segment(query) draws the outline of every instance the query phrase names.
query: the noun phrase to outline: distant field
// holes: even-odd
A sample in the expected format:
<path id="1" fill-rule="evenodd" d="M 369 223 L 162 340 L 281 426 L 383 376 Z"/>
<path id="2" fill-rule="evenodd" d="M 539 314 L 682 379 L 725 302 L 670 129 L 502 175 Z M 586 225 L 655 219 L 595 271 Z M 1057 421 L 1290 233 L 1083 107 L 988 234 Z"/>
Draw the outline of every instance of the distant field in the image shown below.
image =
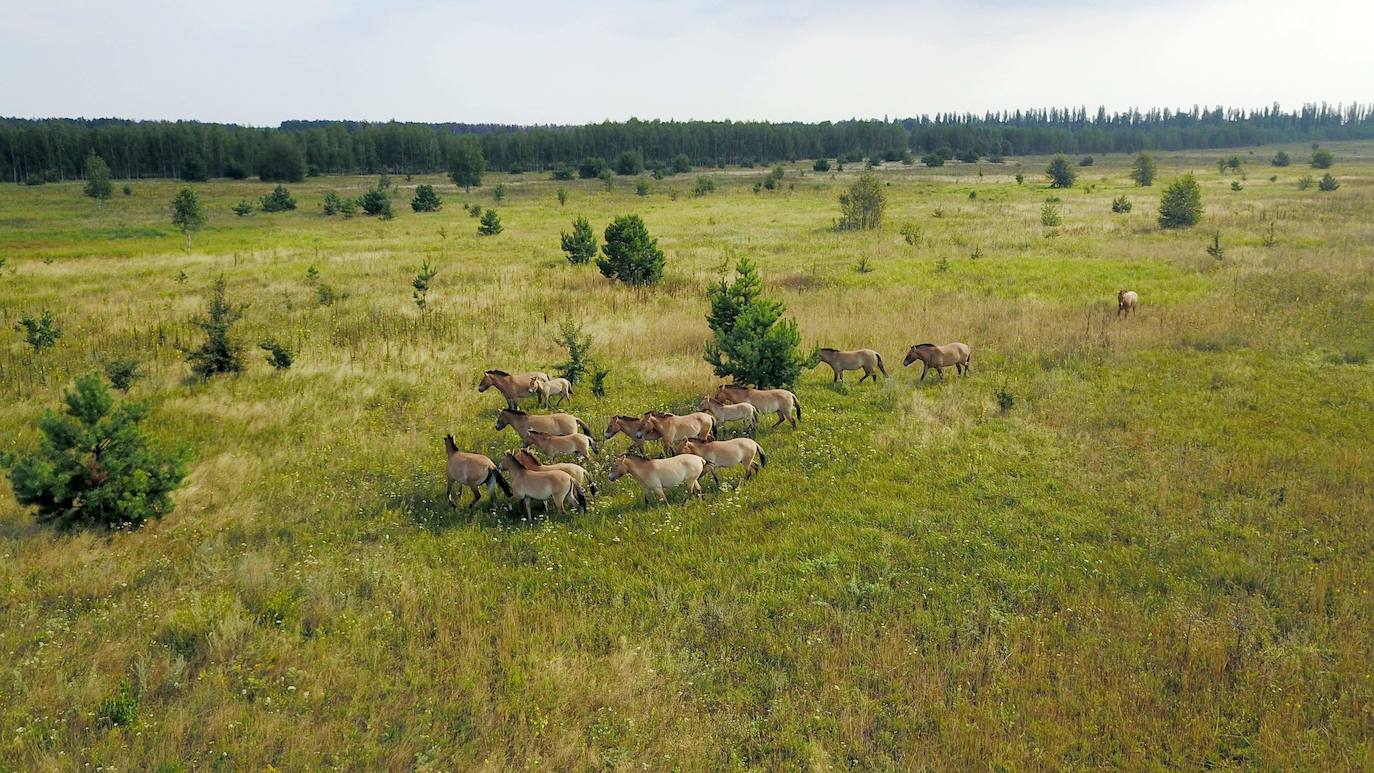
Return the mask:
<path id="1" fill-rule="evenodd" d="M 375 177 L 321 177 L 290 186 L 298 211 L 236 218 L 233 203 L 271 190 L 259 181 L 195 183 L 211 214 L 189 251 L 167 216 L 178 182 L 137 181 L 100 207 L 72 183 L 0 190 L 0 451 L 34 444 L 33 420 L 77 377 L 118 356 L 138 358 L 147 374 L 131 395 L 152 401 L 157 435 L 190 442 L 196 457 L 173 514 L 134 533 L 53 533 L 0 489 L 0 769 L 683 769 L 1374 768 L 1374 143 L 1333 143 L 1338 191 L 1298 190 L 1309 148 L 1289 145 L 1293 167 L 1270 167 L 1276 147 L 1159 155 L 1159 180 L 1148 190 L 1130 184 L 1128 155 L 1097 156 L 1071 191 L 1046 188 L 1045 158 L 881 169 L 890 204 L 881 232 L 836 233 L 837 197 L 861 168 L 822 174 L 791 164 L 779 191 L 752 191 L 768 169 L 699 170 L 653 183 L 650 196 L 635 196 L 633 180 L 552 182 L 546 174 L 492 175 L 469 194 L 443 179 L 391 177 L 400 190 L 394 221 L 322 216 L 324 192 L 358 195 Z M 517 441 L 492 429 L 500 397 L 474 390 L 483 368 L 548 369 L 563 357 L 553 339 L 563 318 L 582 321 L 611 372 L 604 400 L 583 389 L 570 406 L 599 433 L 611 414 L 688 409 L 717 382 L 703 360 L 705 288 L 747 255 L 814 345 L 881 350 L 892 379 L 834 388 L 823 365 L 796 387 L 805 410 L 801 428 L 760 431 L 770 464 L 757 479 L 684 503 L 646 507 L 633 481 L 609 484 L 587 514 L 525 523 L 502 512 L 451 510 L 444 501 L 443 434 L 494 456 Z M 600 232 L 615 215 L 639 212 L 669 257 L 665 282 L 641 292 L 564 262 L 557 237 L 580 213 Z M 236 335 L 250 346 L 271 333 L 299 351 L 292 370 L 273 372 L 255 347 L 245 375 L 195 383 L 176 346 L 196 340 L 190 320 L 221 273 L 234 300 L 250 304 Z M 1154 221 L 1162 187 L 1188 169 L 1199 174 L 1207 213 L 1198 228 L 1169 233 Z M 973 346 L 973 372 L 939 380 L 899 366 L 909 344 L 954 339 Z M 34 356 L 13 328 L 20 315 L 51 308 L 66 332 L 54 350 Z M 123 688 L 138 701 L 133 722 L 112 728 L 97 708 Z M 411 300 L 410 281 L 423 258 L 439 266 L 424 317 Z M 480 238 L 463 202 L 497 208 L 506 231 Z M 439 186 L 443 211 L 416 215 L 407 204 L 417 183 Z M 1138 316 L 1115 319 L 1117 289 L 1140 292 Z M 1049 237 L 1039 212 L 1056 195 L 1064 223 Z M 305 272 L 313 264 L 338 300 L 323 306 Z M 1218 176 L 1215 159 L 1236 153 L 1243 170 Z M 692 196 L 698 175 L 716 178 L 714 194 Z M 1125 193 L 1134 211 L 1114 216 L 1109 202 Z M 921 230 L 914 246 L 899 231 L 908 222 Z M 1205 252 L 1217 232 L 1226 255 Z"/>

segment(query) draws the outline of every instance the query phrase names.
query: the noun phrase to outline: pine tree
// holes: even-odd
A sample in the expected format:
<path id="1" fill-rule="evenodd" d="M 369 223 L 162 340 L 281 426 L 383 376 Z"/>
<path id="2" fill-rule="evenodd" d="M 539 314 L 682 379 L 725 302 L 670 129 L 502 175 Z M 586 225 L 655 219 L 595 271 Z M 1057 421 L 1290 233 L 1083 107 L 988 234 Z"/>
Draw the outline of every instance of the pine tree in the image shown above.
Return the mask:
<path id="1" fill-rule="evenodd" d="M 66 409 L 60 414 L 49 411 L 36 423 L 43 437 L 33 452 L 9 454 L 0 459 L 9 470 L 9 478 L 18 503 L 36 508 L 37 521 L 64 526 L 83 524 L 113 527 L 138 526 L 173 509 L 170 495 L 183 481 L 189 456 L 184 448 L 167 450 L 141 427 L 149 408 L 141 402 L 118 405 L 98 373 L 77 377 L 74 389 L 65 394 Z"/>
<path id="2" fill-rule="evenodd" d="M 598 249 L 597 240 L 587 218 L 580 215 L 574 222 L 572 234 L 561 232 L 561 245 L 569 262 L 575 265 L 587 264 L 597 255 Z"/>
<path id="3" fill-rule="evenodd" d="M 414 212 L 430 212 L 439 211 L 442 207 L 442 201 L 432 185 L 425 184 L 417 186 L 411 205 Z"/>
<path id="4" fill-rule="evenodd" d="M 616 218 L 606 229 L 602 248 L 603 256 L 597 259 L 597 265 L 603 275 L 636 286 L 651 285 L 661 279 L 666 261 L 663 251 L 657 248 L 657 240 L 650 237 L 642 220 L 638 215 L 632 214 Z"/>
<path id="5" fill-rule="evenodd" d="M 711 307 L 707 320 L 715 338 L 705 343 L 705 359 L 719 377 L 731 377 L 735 382 L 762 388 L 789 387 L 799 377 L 806 360 L 799 351 L 800 337 L 795 320 L 781 318 L 786 309 L 782 302 L 762 297 L 762 282 L 752 262 L 743 257 L 737 265 L 735 282 L 727 284 L 724 278 L 707 289 Z"/>
<path id="6" fill-rule="evenodd" d="M 1046 175 L 1050 180 L 1050 188 L 1071 188 L 1076 181 L 1077 173 L 1067 158 L 1061 155 L 1052 159 L 1046 170 Z"/>
<path id="7" fill-rule="evenodd" d="M 502 232 L 503 228 L 499 215 L 495 210 L 490 209 L 486 209 L 479 221 L 478 234 L 485 236 L 493 236 Z"/>
<path id="8" fill-rule="evenodd" d="M 206 314 L 192 319 L 192 324 L 205 334 L 206 340 L 201 346 L 193 350 L 182 350 L 195 373 L 203 378 L 224 373 L 237 373 L 243 371 L 242 347 L 230 338 L 230 329 L 242 316 L 244 307 L 230 305 L 226 298 L 226 280 L 221 275 L 212 287 Z"/>
<path id="9" fill-rule="evenodd" d="M 1200 187 L 1191 173 L 1189 173 L 1171 183 L 1162 195 L 1159 213 L 1159 225 L 1165 228 L 1181 228 L 1196 225 L 1200 220 L 1203 210 Z"/>

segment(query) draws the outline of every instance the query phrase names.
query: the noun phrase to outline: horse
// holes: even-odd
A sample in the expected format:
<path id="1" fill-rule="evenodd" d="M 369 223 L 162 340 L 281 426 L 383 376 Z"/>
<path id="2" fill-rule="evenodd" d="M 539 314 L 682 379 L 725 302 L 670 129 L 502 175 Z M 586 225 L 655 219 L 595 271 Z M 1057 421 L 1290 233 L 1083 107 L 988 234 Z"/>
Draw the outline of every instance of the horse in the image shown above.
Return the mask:
<path id="1" fill-rule="evenodd" d="M 767 458 L 759 444 L 750 438 L 736 438 L 727 440 L 705 441 L 689 438 L 683 441 L 682 449 L 684 453 L 700 456 L 710 463 L 712 476 L 719 488 L 720 481 L 716 473 L 717 468 L 730 467 L 740 465 L 744 467 L 744 480 L 749 479 L 767 464 Z"/>
<path id="2" fill-rule="evenodd" d="M 598 451 L 591 436 L 579 433 L 571 434 L 556 434 L 546 433 L 536 429 L 530 429 L 522 436 L 524 447 L 535 446 L 546 456 L 550 457 L 572 455 L 584 460 L 589 460 L 591 453 Z"/>
<path id="3" fill-rule="evenodd" d="M 718 428 L 726 421 L 744 420 L 748 426 L 748 431 L 751 435 L 756 431 L 758 422 L 758 411 L 752 404 L 748 403 L 729 404 L 721 403 L 709 396 L 704 396 L 699 404 L 699 410 L 709 413 L 714 417 Z"/>
<path id="4" fill-rule="evenodd" d="M 830 348 L 820 348 L 818 364 L 824 361 L 833 371 L 832 383 L 843 382 L 844 371 L 863 370 L 864 374 L 858 382 L 862 383 L 865 379 L 877 380 L 877 372 L 887 377 L 884 363 L 880 354 L 873 349 L 859 349 L 851 351 L 843 351 Z"/>
<path id="5" fill-rule="evenodd" d="M 613 416 L 610 420 L 602 439 L 609 441 L 618 433 L 626 435 L 631 441 L 633 448 L 637 450 L 642 449 L 644 440 L 660 440 L 658 433 L 650 429 L 643 429 L 643 440 L 635 438 L 652 412 L 650 412 L 639 418 L 621 415 Z"/>
<path id="6" fill-rule="evenodd" d="M 689 493 L 702 497 L 702 490 L 699 480 L 709 467 L 709 462 L 702 457 L 691 454 L 684 454 L 665 459 L 650 459 L 640 456 L 628 454 L 618 459 L 608 475 L 609 480 L 614 481 L 625 475 L 633 476 L 644 489 L 647 503 L 650 493 L 657 493 L 664 504 L 668 503 L 664 489 L 686 484 Z"/>
<path id="7" fill-rule="evenodd" d="M 494 428 L 499 431 L 508 426 L 512 427 L 523 440 L 531 429 L 554 435 L 574 434 L 581 431 L 590 437 L 590 429 L 581 419 L 569 414 L 532 415 L 516 409 L 507 408 L 500 411 Z"/>
<path id="8" fill-rule="evenodd" d="M 1118 316 L 1124 314 L 1128 315 L 1138 309 L 1139 299 L 1138 295 L 1135 291 L 1119 290 L 1117 295 L 1118 303 Z"/>
<path id="9" fill-rule="evenodd" d="M 561 516 L 567 514 L 565 502 L 571 501 L 585 513 L 587 506 L 586 499 L 581 488 L 571 476 L 565 472 L 553 469 L 528 470 L 512 453 L 506 452 L 503 457 L 499 467 L 509 475 L 513 497 L 521 499 L 524 503 L 527 518 L 532 518 L 530 500 L 553 501 Z"/>
<path id="10" fill-rule="evenodd" d="M 511 496 L 511 487 L 495 463 L 485 455 L 460 451 L 450 433 L 443 438 L 448 458 L 446 469 L 447 486 L 446 497 L 451 507 L 457 507 L 461 496 L 454 498 L 454 486 L 466 486 L 472 490 L 473 498 L 467 507 L 475 505 L 481 498 L 480 486 L 487 486 L 489 498 L 495 499 L 494 489 L 499 486 L 507 497 Z"/>
<path id="11" fill-rule="evenodd" d="M 682 440 L 689 437 L 704 439 L 712 437 L 715 427 L 715 419 L 710 413 L 698 412 L 683 416 L 652 414 L 648 414 L 635 436 L 641 443 L 651 430 L 659 435 L 662 442 L 665 457 L 669 456 L 669 449 L 675 451 Z"/>
<path id="12" fill-rule="evenodd" d="M 908 366 L 919 359 L 924 364 L 920 380 L 923 380 L 930 369 L 934 368 L 943 380 L 943 368 L 954 365 L 957 373 L 968 373 L 972 350 L 966 344 L 954 342 L 941 346 L 925 343 L 915 345 L 910 348 L 904 360 L 904 367 Z"/>
<path id="13" fill-rule="evenodd" d="M 592 496 L 597 495 L 598 489 L 589 472 L 583 467 L 577 464 L 569 462 L 557 462 L 543 463 L 528 449 L 523 448 L 513 453 L 516 458 L 525 468 L 530 470 L 549 469 L 562 471 L 569 475 Z"/>
<path id="14" fill-rule="evenodd" d="M 501 370 L 486 370 L 477 388 L 480 393 L 494 386 L 506 399 L 508 408 L 512 409 L 516 408 L 518 400 L 528 398 L 534 391 L 533 387 L 536 382 L 549 380 L 547 373 L 535 372 L 513 375 Z"/>
<path id="15" fill-rule="evenodd" d="M 530 392 L 536 394 L 540 405 L 551 408 L 550 398 L 556 395 L 559 399 L 559 404 L 573 396 L 573 386 L 568 379 L 560 377 L 547 380 L 535 381 L 530 387 Z"/>
<path id="16" fill-rule="evenodd" d="M 783 389 L 755 389 L 737 384 L 721 384 L 713 398 L 719 402 L 731 404 L 747 403 L 753 405 L 759 414 L 777 413 L 779 419 L 771 427 L 776 427 L 785 421 L 789 421 L 794 430 L 802 417 L 802 408 L 799 400 L 793 392 Z"/>

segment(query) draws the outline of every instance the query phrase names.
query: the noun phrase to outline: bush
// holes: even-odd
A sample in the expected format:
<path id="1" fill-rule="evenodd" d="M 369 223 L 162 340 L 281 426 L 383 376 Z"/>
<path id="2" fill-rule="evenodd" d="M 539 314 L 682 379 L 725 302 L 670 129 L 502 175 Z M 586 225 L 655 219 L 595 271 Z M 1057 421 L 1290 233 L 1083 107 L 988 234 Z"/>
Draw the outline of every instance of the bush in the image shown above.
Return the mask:
<path id="1" fill-rule="evenodd" d="M 107 363 L 104 370 L 106 377 L 112 386 L 123 392 L 127 392 L 139 376 L 139 365 L 137 361 L 129 359 L 116 359 Z"/>
<path id="2" fill-rule="evenodd" d="M 92 151 L 87 157 L 84 164 L 84 170 L 86 181 L 83 191 L 84 195 L 96 199 L 102 203 L 106 199 L 110 198 L 113 192 L 109 167 L 103 159 Z"/>
<path id="3" fill-rule="evenodd" d="M 797 380 L 807 360 L 799 351 L 800 337 L 795 320 L 781 318 L 786 308 L 782 303 L 762 296 L 762 284 L 754 266 L 746 257 L 736 265 L 736 278 L 730 285 L 723 279 L 707 289 L 711 308 L 707 320 L 714 337 L 705 344 L 705 358 L 717 376 L 730 378 L 736 382 L 760 388 L 789 387 Z"/>
<path id="4" fill-rule="evenodd" d="M 608 166 L 604 159 L 597 157 L 587 157 L 579 164 L 578 171 L 579 177 L 583 179 L 597 179 Z"/>
<path id="5" fill-rule="evenodd" d="M 294 210 L 297 206 L 297 202 L 290 194 L 287 188 L 279 184 L 273 190 L 270 194 L 261 197 L 260 204 L 261 210 L 268 213 Z"/>
<path id="6" fill-rule="evenodd" d="M 1332 152 L 1326 149 L 1318 149 L 1313 152 L 1311 159 L 1311 167 L 1319 169 L 1328 169 L 1334 164 L 1334 156 Z"/>
<path id="7" fill-rule="evenodd" d="M 493 197 L 496 202 L 499 203 L 503 201 L 507 193 L 507 189 L 504 183 L 498 183 L 493 190 Z"/>
<path id="8" fill-rule="evenodd" d="M 200 329 L 206 336 L 205 343 L 193 350 L 182 350 L 195 375 L 206 378 L 219 374 L 237 373 L 243 371 L 242 347 L 230 338 L 230 329 L 243 315 L 243 306 L 230 306 L 226 296 L 226 281 L 221 275 L 212 287 L 206 314 L 192 319 L 192 325 Z"/>
<path id="9" fill-rule="evenodd" d="M 1171 183 L 1162 195 L 1159 213 L 1159 225 L 1165 228 L 1181 228 L 1196 225 L 1200 220 L 1203 210 L 1200 187 L 1191 173 L 1189 173 Z"/>
<path id="10" fill-rule="evenodd" d="M 412 210 L 416 212 L 432 212 L 439 211 L 442 207 L 442 201 L 432 185 L 424 184 L 416 187 L 411 203 Z"/>
<path id="11" fill-rule="evenodd" d="M 45 309 L 37 319 L 27 314 L 22 315 L 15 327 L 16 331 L 24 333 L 26 343 L 37 353 L 53 347 L 63 335 L 62 329 L 49 309 Z"/>
<path id="12" fill-rule="evenodd" d="M 830 161 L 827 159 L 821 158 L 823 159 L 816 159 L 813 163 L 813 171 L 822 173 L 830 171 L 831 167 Z"/>
<path id="13" fill-rule="evenodd" d="M 919 243 L 921 236 L 921 229 L 919 225 L 915 223 L 909 222 L 902 225 L 900 229 L 901 234 L 908 245 L 915 246 Z"/>
<path id="14" fill-rule="evenodd" d="M 685 154 L 680 153 L 674 156 L 669 164 L 669 168 L 672 174 L 683 174 L 691 171 L 691 165 L 689 157 Z"/>
<path id="15" fill-rule="evenodd" d="M 1309 175 L 1302 175 L 1297 181 L 1297 185 L 1298 189 L 1304 191 L 1310 189 L 1314 182 L 1313 178 Z"/>
<path id="16" fill-rule="evenodd" d="M 179 169 L 179 176 L 183 181 L 204 182 L 209 178 L 208 170 L 204 160 L 199 154 L 191 154 L 184 158 Z"/>
<path id="17" fill-rule="evenodd" d="M 253 203 L 245 199 L 242 199 L 233 206 L 232 210 L 238 217 L 246 217 L 252 214 L 255 210 Z"/>
<path id="18" fill-rule="evenodd" d="M 1286 167 L 1290 165 L 1291 161 L 1289 154 L 1284 151 L 1280 151 L 1271 159 L 1271 164 L 1276 167 Z"/>
<path id="19" fill-rule="evenodd" d="M 382 217 L 384 219 L 390 219 L 393 214 L 391 200 L 385 189 L 379 186 L 368 189 L 357 200 L 358 205 L 366 215 Z"/>
<path id="20" fill-rule="evenodd" d="M 597 265 L 603 275 L 635 286 L 643 286 L 655 283 L 662 277 L 665 264 L 664 252 L 657 247 L 656 239 L 650 237 L 642 220 L 637 214 L 618 217 L 606 228 L 602 248 L 603 256 L 597 259 Z"/>
<path id="21" fill-rule="evenodd" d="M 944 165 L 945 159 L 940 153 L 927 153 L 921 157 L 921 162 L 928 167 L 940 167 Z"/>
<path id="22" fill-rule="evenodd" d="M 573 233 L 561 232 L 561 245 L 569 262 L 575 265 L 580 265 L 588 263 L 596 256 L 598 247 L 596 238 L 587 218 L 580 216 L 573 222 Z"/>
<path id="23" fill-rule="evenodd" d="M 699 197 L 715 192 L 716 186 L 714 179 L 708 176 L 702 176 L 697 178 L 696 182 L 693 189 L 693 195 Z"/>
<path id="24" fill-rule="evenodd" d="M 1054 228 L 1060 226 L 1062 222 L 1062 218 L 1057 204 L 1052 201 L 1047 201 L 1042 205 L 1041 216 L 1041 222 L 1043 227 Z"/>
<path id="25" fill-rule="evenodd" d="M 25 174 L 24 181 L 25 186 L 38 186 L 46 184 L 47 180 L 44 175 L 34 172 Z"/>
<path id="26" fill-rule="evenodd" d="M 862 174 L 848 190 L 840 195 L 841 216 L 838 227 L 845 230 L 867 230 L 880 228 L 883 214 L 886 204 L 886 196 L 878 177 L 870 172 Z"/>
<path id="27" fill-rule="evenodd" d="M 565 181 L 574 179 L 576 172 L 571 167 L 563 166 L 553 170 L 551 174 L 552 179 L 556 181 Z"/>
<path id="28" fill-rule="evenodd" d="M 259 347 L 268 353 L 267 361 L 274 369 L 281 370 L 289 369 L 293 363 L 293 354 L 289 349 L 274 338 L 269 337 L 260 343 Z"/>
<path id="29" fill-rule="evenodd" d="M 331 216 L 337 214 L 341 211 L 343 199 L 334 191 L 329 191 L 324 195 L 323 200 L 322 207 L 324 215 Z"/>
<path id="30" fill-rule="evenodd" d="M 583 333 L 581 326 L 569 319 L 560 323 L 560 335 L 553 341 L 568 351 L 568 360 L 554 367 L 560 376 L 575 384 L 579 382 L 589 369 L 588 354 L 591 344 L 591 338 Z"/>
<path id="31" fill-rule="evenodd" d="M 1239 192 L 1243 190 L 1242 184 L 1238 181 L 1232 181 L 1230 185 L 1230 189 L 1234 192 Z"/>
<path id="32" fill-rule="evenodd" d="M 1131 168 L 1130 176 L 1137 186 L 1148 187 L 1152 185 L 1156 177 L 1157 171 L 1157 165 L 1153 157 L 1146 153 L 1140 153 L 1135 159 Z"/>
<path id="33" fill-rule="evenodd" d="M 230 179 L 241 180 L 248 178 L 248 171 L 244 166 L 234 161 L 225 162 L 223 169 L 223 176 Z"/>
<path id="34" fill-rule="evenodd" d="M 283 134 L 277 133 L 272 135 L 264 154 L 259 161 L 259 178 L 265 182 L 299 182 L 305 179 L 306 163 L 303 151 L 296 141 Z"/>
<path id="35" fill-rule="evenodd" d="M 132 185 L 126 184 L 122 186 L 122 191 L 123 195 L 127 196 L 131 196 L 133 192 Z"/>
<path id="36" fill-rule="evenodd" d="M 479 221 L 479 225 L 477 231 L 479 235 L 486 236 L 493 236 L 502 232 L 503 228 L 499 216 L 495 210 L 487 209 L 482 215 Z"/>
<path id="37" fill-rule="evenodd" d="M 1336 191 L 1340 186 L 1340 184 L 1330 173 L 1326 173 L 1317 184 L 1318 190 L 1325 192 Z"/>
<path id="38" fill-rule="evenodd" d="M 149 412 L 146 403 L 118 404 L 97 373 L 77 377 L 73 390 L 65 393 L 65 410 L 61 415 L 48 410 L 36 424 L 43 436 L 34 452 L 7 454 L 3 458 L 16 499 L 21 505 L 35 507 L 37 521 L 59 525 L 138 526 L 173 509 L 170 495 L 184 479 L 188 457 L 184 449 L 166 450 L 141 427 Z"/>
<path id="39" fill-rule="evenodd" d="M 641 176 L 636 183 L 635 191 L 636 195 L 643 197 L 648 195 L 651 191 L 651 186 L 648 180 Z"/>
<path id="40" fill-rule="evenodd" d="M 206 221 L 206 215 L 196 191 L 184 187 L 173 200 L 171 221 L 181 232 L 186 238 L 188 249 L 191 244 L 191 234 L 202 227 Z"/>
<path id="41" fill-rule="evenodd" d="M 1078 167 L 1089 167 L 1094 165 L 1095 161 L 1092 156 L 1083 156 L 1078 162 Z"/>
<path id="42" fill-rule="evenodd" d="M 644 169 L 644 161 L 642 151 L 636 150 L 627 150 L 620 153 L 616 158 L 614 167 L 617 174 L 624 176 L 628 176 L 640 174 Z"/>
<path id="43" fill-rule="evenodd" d="M 1111 206 L 1111 211 L 1118 214 L 1131 212 L 1133 206 L 1126 196 L 1122 195 L 1113 199 Z"/>
<path id="44" fill-rule="evenodd" d="M 1060 155 L 1053 158 L 1047 167 L 1045 173 L 1050 181 L 1050 188 L 1071 188 L 1075 183 L 1077 174 L 1065 156 Z"/>
<path id="45" fill-rule="evenodd" d="M 483 174 L 486 168 L 486 162 L 480 146 L 474 138 L 465 137 L 458 140 L 451 151 L 449 162 L 449 177 L 456 185 L 468 190 L 475 186 L 480 187 Z"/>
<path id="46" fill-rule="evenodd" d="M 980 157 L 980 155 L 975 149 L 967 149 L 958 152 L 955 157 L 958 160 L 964 163 L 976 163 Z"/>

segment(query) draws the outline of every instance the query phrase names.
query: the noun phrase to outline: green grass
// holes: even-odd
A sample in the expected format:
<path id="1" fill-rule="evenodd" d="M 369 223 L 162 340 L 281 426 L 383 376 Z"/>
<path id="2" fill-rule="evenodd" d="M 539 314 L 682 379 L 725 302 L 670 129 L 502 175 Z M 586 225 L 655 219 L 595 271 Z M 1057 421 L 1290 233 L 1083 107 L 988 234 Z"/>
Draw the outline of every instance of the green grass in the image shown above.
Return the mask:
<path id="1" fill-rule="evenodd" d="M 656 182 L 638 198 L 632 181 L 552 182 L 542 175 L 496 176 L 467 195 L 437 177 L 402 183 L 395 221 L 323 217 L 323 193 L 359 194 L 374 178 L 320 178 L 291 186 L 299 211 L 238 218 L 229 209 L 272 188 L 252 181 L 196 184 L 212 215 L 189 251 L 167 217 L 178 183 L 143 180 L 100 207 L 72 184 L 2 187 L 0 213 L 0 451 L 34 444 L 33 420 L 79 375 L 118 357 L 137 358 L 145 375 L 130 394 L 152 401 L 155 433 L 191 443 L 197 458 L 173 514 L 134 533 L 56 533 L 35 524 L 0 483 L 0 690 L 0 768 L 629 768 L 1368 768 L 1374 765 L 1374 539 L 1369 528 L 1374 480 L 1374 143 L 1336 144 L 1338 192 L 1297 191 L 1305 167 L 1268 168 L 1275 148 L 1255 149 L 1242 173 L 1215 174 L 1215 153 L 1162 154 L 1155 188 L 1130 186 L 1127 155 L 1098 156 L 1071 191 L 1045 189 L 1042 157 L 935 169 L 886 164 L 887 226 L 877 233 L 834 233 L 838 194 L 857 172 L 817 174 L 795 163 L 777 191 L 751 192 L 768 169 L 715 171 L 716 193 L 692 197 L 697 172 Z M 706 285 L 747 254 L 799 322 L 806 343 L 883 351 L 892 379 L 832 387 L 825 367 L 802 378 L 803 425 L 759 433 L 771 464 L 757 479 L 688 501 L 647 507 L 632 481 L 610 484 L 585 515 L 527 522 L 502 512 L 450 510 L 444 502 L 442 435 L 493 456 L 516 442 L 492 428 L 500 398 L 474 391 L 483 368 L 549 368 L 563 357 L 552 341 L 564 317 L 582 322 L 611 373 L 604 400 L 582 389 L 570 407 L 599 431 L 611 414 L 689 407 L 716 383 L 702 359 Z M 615 286 L 561 258 L 557 234 L 583 213 L 596 228 L 638 211 L 669 256 L 664 284 L 644 292 Z M 298 353 L 291 370 L 275 372 L 253 345 L 242 377 L 194 382 L 176 346 L 197 340 L 189 322 L 218 274 L 248 311 L 236 335 L 250 346 L 270 334 Z M 1207 212 L 1197 229 L 1166 233 L 1153 222 L 1162 186 L 1188 169 L 1200 175 Z M 920 382 L 899 364 L 908 345 L 961 339 L 974 348 L 972 373 Z M 56 348 L 35 356 L 12 326 L 48 307 L 66 331 Z M 424 316 L 411 301 L 410 280 L 424 258 L 438 266 Z M 445 209 L 418 216 L 406 203 L 416 183 L 438 186 Z M 506 231 L 482 238 L 462 202 L 497 208 Z M 1058 195 L 1064 224 L 1050 237 L 1038 217 L 1047 196 Z M 1115 291 L 1139 291 L 1139 315 L 1116 319 Z M 1204 251 L 1217 230 L 1227 251 L 1221 262 Z M 1109 202 L 1125 192 L 1135 211 L 1113 216 Z M 922 227 L 916 246 L 898 233 L 906 221 Z M 335 290 L 335 304 L 318 304 L 316 283 Z"/>

